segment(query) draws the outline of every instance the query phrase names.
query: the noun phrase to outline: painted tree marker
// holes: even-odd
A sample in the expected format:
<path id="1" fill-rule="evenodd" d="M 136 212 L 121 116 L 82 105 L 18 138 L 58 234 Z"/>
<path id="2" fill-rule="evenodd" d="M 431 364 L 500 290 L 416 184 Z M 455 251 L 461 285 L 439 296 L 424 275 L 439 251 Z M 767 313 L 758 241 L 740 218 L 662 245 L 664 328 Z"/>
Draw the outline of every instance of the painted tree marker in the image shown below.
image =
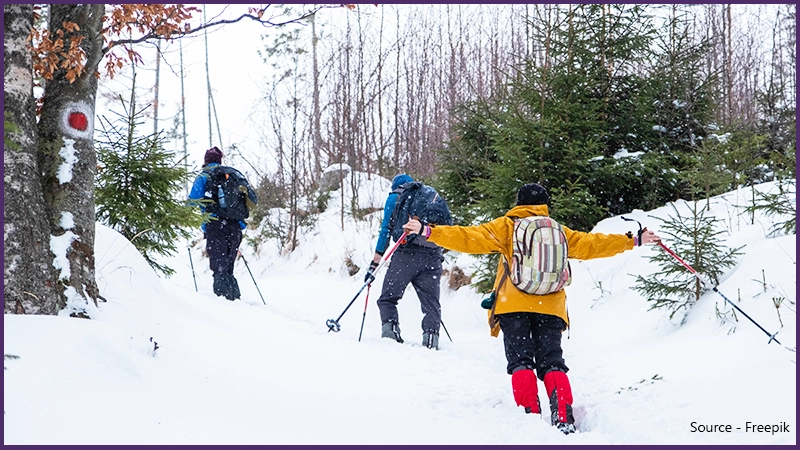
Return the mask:
<path id="1" fill-rule="evenodd" d="M 93 132 L 93 118 L 94 116 L 93 109 L 88 103 L 80 101 L 75 102 L 73 101 L 64 105 L 61 116 L 61 131 L 68 137 L 75 139 L 91 139 Z"/>
<path id="2" fill-rule="evenodd" d="M 88 120 L 85 114 L 81 112 L 71 112 L 69 115 L 68 122 L 71 127 L 77 130 L 82 131 L 86 131 L 88 127 Z"/>

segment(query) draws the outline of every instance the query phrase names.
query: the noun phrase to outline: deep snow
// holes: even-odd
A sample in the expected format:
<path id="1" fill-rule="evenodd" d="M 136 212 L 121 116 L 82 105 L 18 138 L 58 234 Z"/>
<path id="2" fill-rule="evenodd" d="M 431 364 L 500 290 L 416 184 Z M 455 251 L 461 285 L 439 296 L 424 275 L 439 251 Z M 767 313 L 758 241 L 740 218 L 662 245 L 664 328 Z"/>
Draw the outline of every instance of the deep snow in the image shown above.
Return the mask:
<path id="1" fill-rule="evenodd" d="M 282 256 L 272 242 L 265 243 L 257 254 L 248 244 L 241 247 L 264 299 L 263 303 L 247 268 L 240 259 L 235 268 L 244 299 L 233 303 L 213 295 L 208 260 L 202 254 L 203 240 L 190 249 L 199 293 L 194 286 L 187 246 L 168 260 L 177 273 L 172 279 L 159 278 L 125 238 L 103 225 L 97 225 L 96 251 L 98 284 L 107 301 L 92 310 L 93 320 L 58 317 L 4 315 L 4 353 L 20 357 L 4 362 L 4 444 L 796 444 L 796 353 L 787 349 L 796 346 L 796 236 L 765 237 L 770 221 L 760 216 L 753 225 L 736 205 L 745 205 L 750 192 L 742 189 L 713 199 L 712 207 L 729 247 L 747 244 L 738 263 L 723 279 L 718 289 L 769 331 L 778 332 L 779 346 L 740 314 L 736 323 L 721 323 L 714 311 L 732 309 L 714 292 L 706 293 L 681 325 L 650 307 L 632 288 L 634 276 L 658 270 L 647 259 L 658 247 L 637 248 L 611 258 L 572 262 L 574 281 L 567 289 L 571 328 L 562 341 L 573 389 L 577 433 L 566 437 L 539 416 L 527 415 L 514 403 L 501 340 L 490 337 L 480 295 L 468 286 L 453 292 L 442 279 L 442 317 L 453 342 L 443 332 L 438 352 L 421 347 L 421 312 L 412 288 L 398 306 L 405 345 L 380 338 L 380 322 L 376 305 L 383 273 L 370 289 L 363 335 L 358 342 L 366 289 L 341 319 L 341 332 L 328 332 L 325 321 L 338 316 L 360 288 L 376 242 L 381 210 L 358 222 L 346 216 L 342 227 L 340 191 L 335 191 L 316 224 L 304 232 L 298 249 Z M 387 179 L 359 174 L 361 206 L 381 208 L 390 183 Z M 667 206 L 650 212 L 635 211 L 629 215 L 658 233 L 659 222 L 650 216 L 666 217 L 672 210 Z M 617 217 L 600 222 L 593 231 L 624 234 L 632 226 Z M 448 252 L 446 265 L 472 272 L 472 257 Z M 788 433 L 744 431 L 748 424 L 788 424 Z M 732 425 L 732 432 L 692 432 L 692 425 Z M 349 256 L 363 270 L 349 277 L 344 261 Z M 771 298 L 786 297 L 778 315 Z M 540 402 L 547 404 L 540 385 Z M 762 270 L 768 286 L 764 292 Z"/>

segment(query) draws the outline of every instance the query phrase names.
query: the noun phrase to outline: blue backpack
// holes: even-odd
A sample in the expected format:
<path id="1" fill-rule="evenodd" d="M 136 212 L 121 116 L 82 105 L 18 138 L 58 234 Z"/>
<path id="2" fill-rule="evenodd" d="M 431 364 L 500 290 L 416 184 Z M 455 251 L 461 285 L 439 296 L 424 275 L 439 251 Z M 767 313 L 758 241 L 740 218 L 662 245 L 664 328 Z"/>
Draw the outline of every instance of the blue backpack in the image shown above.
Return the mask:
<path id="1" fill-rule="evenodd" d="M 398 195 L 389 226 L 393 240 L 397 241 L 402 237 L 403 231 L 402 227 L 410 218 L 416 218 L 423 224 L 452 225 L 453 223 L 449 209 L 443 197 L 432 187 L 419 182 L 411 182 L 401 185 L 392 192 Z"/>

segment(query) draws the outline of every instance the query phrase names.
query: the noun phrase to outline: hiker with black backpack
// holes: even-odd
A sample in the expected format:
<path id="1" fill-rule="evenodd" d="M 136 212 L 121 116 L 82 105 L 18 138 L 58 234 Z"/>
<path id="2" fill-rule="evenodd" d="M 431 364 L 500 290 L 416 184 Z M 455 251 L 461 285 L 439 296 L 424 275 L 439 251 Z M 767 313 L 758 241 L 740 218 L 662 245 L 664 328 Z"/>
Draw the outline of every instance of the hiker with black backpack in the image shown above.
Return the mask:
<path id="1" fill-rule="evenodd" d="M 477 226 L 438 226 L 411 220 L 403 227 L 406 233 L 419 235 L 444 248 L 468 254 L 501 253 L 492 295 L 481 304 L 488 310 L 491 335 L 496 337 L 503 331 L 505 353 L 515 401 L 527 413 L 542 414 L 538 398 L 537 376 L 543 382 L 550 405 L 550 423 L 566 434 L 575 432 L 572 408 L 573 398 L 561 346 L 562 333 L 569 325 L 564 287 L 571 282 L 571 272 L 567 258 L 586 259 L 609 257 L 640 245 L 659 243 L 661 238 L 644 228 L 638 235 L 589 233 L 573 231 L 549 218 L 549 195 L 543 186 L 533 183 L 523 186 L 517 192 L 516 205 L 503 216 Z"/>
<path id="2" fill-rule="evenodd" d="M 200 207 L 202 211 L 209 213 L 209 220 L 202 224 L 210 266 L 213 273 L 213 292 L 231 301 L 241 298 L 238 283 L 233 273 L 234 265 L 242 238 L 242 232 L 246 227 L 245 220 L 257 203 L 257 197 L 245 176 L 235 169 L 222 165 L 223 152 L 215 146 L 206 151 L 202 170 L 195 180 L 189 195 L 189 200 Z"/>
<path id="3" fill-rule="evenodd" d="M 441 323 L 440 290 L 440 281 L 442 273 L 443 249 L 420 236 L 403 239 L 403 225 L 413 216 L 426 223 L 451 225 L 452 221 L 449 210 L 443 198 L 431 187 L 415 181 L 408 174 L 399 174 L 393 178 L 391 192 L 386 199 L 380 232 L 373 260 L 365 276 L 365 284 L 375 279 L 374 273 L 392 238 L 396 242 L 404 239 L 392 256 L 384 278 L 381 296 L 377 301 L 382 323 L 381 337 L 393 339 L 400 343 L 404 342 L 400 333 L 397 305 L 409 283 L 413 286 L 419 299 L 423 316 L 421 325 L 423 333 L 422 345 L 431 349 L 438 349 L 439 331 Z"/>

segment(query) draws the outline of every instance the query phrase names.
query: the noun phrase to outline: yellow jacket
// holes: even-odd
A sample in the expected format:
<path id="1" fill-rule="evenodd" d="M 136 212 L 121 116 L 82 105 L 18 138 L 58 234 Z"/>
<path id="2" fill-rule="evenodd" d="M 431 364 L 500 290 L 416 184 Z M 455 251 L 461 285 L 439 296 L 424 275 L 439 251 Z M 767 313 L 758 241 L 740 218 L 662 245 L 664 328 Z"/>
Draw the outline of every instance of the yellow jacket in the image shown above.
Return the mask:
<path id="1" fill-rule="evenodd" d="M 476 254 L 501 253 L 507 262 L 512 260 L 514 219 L 532 216 L 548 216 L 548 209 L 546 205 L 523 205 L 514 207 L 503 216 L 486 223 L 474 226 L 455 226 L 431 225 L 431 233 L 428 240 L 444 248 L 463 253 Z M 536 295 L 528 294 L 515 287 L 509 278 L 498 291 L 498 286 L 503 278 L 505 269 L 501 257 L 494 285 L 496 293 L 494 314 L 518 312 L 533 312 L 559 316 L 569 325 L 566 303 L 566 294 L 564 290 L 544 295 Z M 633 239 L 624 234 L 605 234 L 574 231 L 562 225 L 567 241 L 569 258 L 585 260 L 612 256 L 634 247 Z M 490 324 L 493 336 L 499 335 L 499 326 L 492 323 L 490 310 Z"/>

